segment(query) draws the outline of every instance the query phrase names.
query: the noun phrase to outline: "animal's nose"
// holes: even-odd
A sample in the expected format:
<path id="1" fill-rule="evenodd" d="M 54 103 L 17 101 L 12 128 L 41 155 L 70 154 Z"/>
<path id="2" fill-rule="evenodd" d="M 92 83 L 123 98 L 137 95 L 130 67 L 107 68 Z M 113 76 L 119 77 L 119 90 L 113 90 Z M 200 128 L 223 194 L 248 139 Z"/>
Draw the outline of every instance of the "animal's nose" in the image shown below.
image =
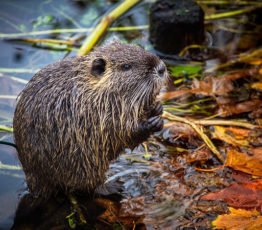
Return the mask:
<path id="1" fill-rule="evenodd" d="M 164 76 L 164 75 L 166 71 L 166 66 L 162 63 L 161 63 L 159 68 L 158 71 L 157 71 L 160 77 Z"/>

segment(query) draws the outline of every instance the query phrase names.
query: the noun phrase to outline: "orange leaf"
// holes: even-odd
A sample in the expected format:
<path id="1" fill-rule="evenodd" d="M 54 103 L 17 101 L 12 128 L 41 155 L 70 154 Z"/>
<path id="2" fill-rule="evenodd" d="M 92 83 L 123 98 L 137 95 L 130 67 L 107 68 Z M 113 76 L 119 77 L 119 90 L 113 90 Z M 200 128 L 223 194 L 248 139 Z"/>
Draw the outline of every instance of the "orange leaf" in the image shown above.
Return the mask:
<path id="1" fill-rule="evenodd" d="M 205 195 L 200 198 L 201 200 L 205 199 L 206 200 L 217 200 L 226 202 L 229 206 L 231 206 L 235 208 L 252 209 L 256 208 L 261 211 L 262 207 L 262 192 L 261 194 L 262 186 L 262 180 L 260 179 L 253 182 L 247 183 L 243 183 L 241 184 L 235 183 L 228 187 L 219 191 L 211 193 Z"/>
<path id="2" fill-rule="evenodd" d="M 247 147 L 249 144 L 248 140 L 245 138 L 247 138 L 250 131 L 248 129 L 234 128 L 230 128 L 218 126 L 214 126 L 215 131 L 213 134 L 213 138 L 219 139 L 235 146 L 242 146 Z"/>
<path id="3" fill-rule="evenodd" d="M 182 90 L 167 92 L 163 93 L 158 97 L 162 100 L 169 100 L 174 98 L 179 97 L 186 94 L 186 93 L 190 93 L 191 91 L 191 89 L 184 89 L 186 90 Z"/>
<path id="4" fill-rule="evenodd" d="M 262 217 L 258 211 L 257 210 L 249 211 L 241 209 L 236 209 L 229 207 L 230 214 L 226 214 L 218 216 L 217 219 L 212 222 L 216 229 L 239 230 L 253 230 L 262 229 Z"/>
<path id="5" fill-rule="evenodd" d="M 249 149 L 248 152 L 239 152 L 235 149 L 231 149 L 227 154 L 227 158 L 226 163 L 225 165 L 234 169 L 237 170 L 254 175 L 258 176 L 262 176 L 262 147 L 257 147 L 259 148 Z"/>

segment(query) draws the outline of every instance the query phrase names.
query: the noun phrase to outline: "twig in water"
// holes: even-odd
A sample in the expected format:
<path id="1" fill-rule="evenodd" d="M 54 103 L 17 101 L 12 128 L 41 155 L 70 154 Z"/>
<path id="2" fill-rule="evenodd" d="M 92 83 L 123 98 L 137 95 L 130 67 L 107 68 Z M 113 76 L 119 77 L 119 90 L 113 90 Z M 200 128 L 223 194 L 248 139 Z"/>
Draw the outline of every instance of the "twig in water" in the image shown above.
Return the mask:
<path id="1" fill-rule="evenodd" d="M 223 164 L 225 161 L 224 157 L 220 153 L 214 145 L 213 143 L 203 131 L 199 128 L 197 126 L 193 121 L 190 121 L 187 119 L 173 115 L 165 111 L 164 110 L 162 117 L 169 120 L 177 121 L 185 123 L 189 125 L 198 133 L 209 148 L 217 157 Z"/>

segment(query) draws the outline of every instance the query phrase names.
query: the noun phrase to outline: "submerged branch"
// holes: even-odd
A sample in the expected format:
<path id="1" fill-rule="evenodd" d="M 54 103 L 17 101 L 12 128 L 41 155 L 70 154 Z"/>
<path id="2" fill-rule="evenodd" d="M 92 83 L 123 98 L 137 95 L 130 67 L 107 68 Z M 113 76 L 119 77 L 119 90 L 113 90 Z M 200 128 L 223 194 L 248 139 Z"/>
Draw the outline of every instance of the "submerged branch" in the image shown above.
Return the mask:
<path id="1" fill-rule="evenodd" d="M 17 148 L 16 144 L 10 142 L 4 141 L 0 141 L 0 144 L 11 146 L 17 149 Z"/>
<path id="2" fill-rule="evenodd" d="M 209 148 L 217 157 L 223 164 L 225 161 L 224 157 L 220 153 L 214 145 L 213 143 L 208 137 L 194 122 L 184 118 L 176 116 L 165 111 L 163 113 L 163 118 L 174 121 L 176 121 L 188 124 L 189 125 L 198 133 Z"/>
<path id="3" fill-rule="evenodd" d="M 140 1 L 141 0 L 126 0 L 119 5 L 112 11 L 107 15 L 103 17 L 95 28 L 85 41 L 81 47 L 78 52 L 78 55 L 82 56 L 87 54 L 92 48 L 96 43 L 105 31 L 110 25 L 113 22 L 120 16 L 123 14 L 130 8 Z"/>
<path id="4" fill-rule="evenodd" d="M 0 72 L 5 73 L 35 73 L 39 71 L 41 69 L 37 69 L 35 70 L 31 69 L 15 68 L 0 68 Z"/>
<path id="5" fill-rule="evenodd" d="M 3 164 L 0 160 L 0 169 L 11 170 L 20 170 L 23 169 L 19 166 L 11 165 Z"/>

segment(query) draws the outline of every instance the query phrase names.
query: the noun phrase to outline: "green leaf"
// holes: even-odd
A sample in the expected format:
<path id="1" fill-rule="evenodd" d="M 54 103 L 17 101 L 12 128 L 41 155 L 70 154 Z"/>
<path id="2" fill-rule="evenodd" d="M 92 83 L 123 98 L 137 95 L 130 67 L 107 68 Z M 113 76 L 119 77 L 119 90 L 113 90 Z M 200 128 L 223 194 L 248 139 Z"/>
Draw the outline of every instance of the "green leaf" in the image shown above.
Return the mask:
<path id="1" fill-rule="evenodd" d="M 182 66 L 178 66 L 170 67 L 170 68 L 172 75 L 172 76 L 179 77 L 187 75 L 189 75 L 187 76 L 199 73 L 202 69 L 202 66 L 198 65 L 180 65 Z"/>

